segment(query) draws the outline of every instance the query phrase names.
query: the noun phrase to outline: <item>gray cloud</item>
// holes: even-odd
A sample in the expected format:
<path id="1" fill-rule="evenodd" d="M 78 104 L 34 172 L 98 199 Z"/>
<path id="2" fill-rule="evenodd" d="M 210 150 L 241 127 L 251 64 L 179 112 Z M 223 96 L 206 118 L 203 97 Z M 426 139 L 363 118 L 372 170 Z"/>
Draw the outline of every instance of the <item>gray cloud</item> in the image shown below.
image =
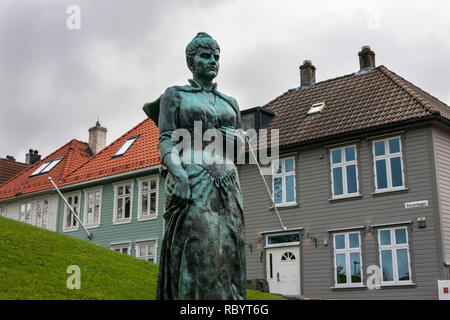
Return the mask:
<path id="1" fill-rule="evenodd" d="M 185 83 L 190 74 L 185 64 L 184 50 L 187 43 L 200 31 L 206 31 L 219 41 L 222 49 L 221 70 L 217 80 L 222 91 L 237 98 L 243 109 L 266 103 L 287 90 L 299 85 L 299 66 L 304 59 L 311 59 L 316 66 L 318 81 L 351 73 L 358 70 L 357 52 L 362 45 L 370 44 L 377 54 L 377 64 L 383 64 L 448 104 L 450 100 L 448 84 L 450 44 L 447 40 L 450 27 L 450 6 L 446 0 L 426 1 L 379 1 L 374 5 L 373 1 L 249 1 L 53 1 L 10 1 L 0 3 L 0 36 L 2 47 L 0 55 L 0 157 L 12 155 L 22 162 L 28 148 L 37 148 L 44 157 L 73 138 L 86 141 L 88 128 L 94 124 L 97 118 L 108 128 L 108 144 L 146 117 L 140 108 L 144 103 L 157 97 L 168 86 Z M 74 31 L 66 29 L 66 7 L 71 4 L 80 5 L 82 29 Z"/>

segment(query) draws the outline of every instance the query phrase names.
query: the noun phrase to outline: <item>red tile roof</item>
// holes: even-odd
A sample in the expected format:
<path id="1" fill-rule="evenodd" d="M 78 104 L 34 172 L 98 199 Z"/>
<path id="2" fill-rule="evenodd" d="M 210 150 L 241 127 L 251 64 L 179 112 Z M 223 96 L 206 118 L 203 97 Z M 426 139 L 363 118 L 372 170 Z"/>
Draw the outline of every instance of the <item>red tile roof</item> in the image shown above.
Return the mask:
<path id="1" fill-rule="evenodd" d="M 42 160 L 34 164 L 16 176 L 0 186 L 0 199 L 6 199 L 16 196 L 23 195 L 45 190 L 53 188 L 48 178 L 50 175 L 56 184 L 65 176 L 89 160 L 88 144 L 74 139 L 57 150 Z M 57 165 L 48 173 L 30 177 L 31 174 L 44 163 L 58 158 L 63 158 L 61 162 Z"/>
<path id="2" fill-rule="evenodd" d="M 352 74 L 321 82 L 304 89 L 291 89 L 267 104 L 263 107 L 277 113 L 270 124 L 268 129 L 280 129 L 279 141 L 281 147 L 301 143 L 307 143 L 314 140 L 337 136 L 367 129 L 414 119 L 426 118 L 439 112 L 442 117 L 450 121 L 450 107 L 394 73 L 382 65 L 369 72 L 360 74 Z M 325 107 L 319 115 L 306 116 L 312 105 L 320 102 L 325 102 Z"/>
<path id="3" fill-rule="evenodd" d="M 63 179 L 61 186 L 69 185 L 127 172 L 156 165 L 160 163 L 158 148 L 158 138 L 159 134 L 158 129 L 152 120 L 146 119 L 123 135 L 93 157 L 92 159 Z M 116 153 L 128 138 L 138 136 L 137 140 L 130 147 L 122 156 L 114 157 Z"/>
<path id="4" fill-rule="evenodd" d="M 5 159 L 0 159 L 0 185 L 7 181 L 28 167 L 29 167 L 29 164 L 17 162 L 11 160 Z"/>

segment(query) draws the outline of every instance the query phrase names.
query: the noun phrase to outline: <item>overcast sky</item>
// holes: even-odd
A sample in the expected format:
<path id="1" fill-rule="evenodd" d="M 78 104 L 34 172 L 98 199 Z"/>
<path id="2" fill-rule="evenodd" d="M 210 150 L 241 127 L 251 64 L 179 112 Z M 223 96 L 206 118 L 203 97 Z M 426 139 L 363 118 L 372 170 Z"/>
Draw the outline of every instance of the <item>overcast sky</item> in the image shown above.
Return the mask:
<path id="1" fill-rule="evenodd" d="M 449 0 L 405 1 L 368 1 L 234 0 L 220 1 L 202 0 L 154 1 L 98 0 L 92 1 L 32 0 L 0 0 L 0 158 L 11 155 L 23 163 L 28 148 L 37 149 L 44 157 L 74 138 L 84 141 L 88 141 L 88 128 L 94 125 L 98 116 L 102 125 L 108 128 L 107 143 L 111 143 L 146 117 L 142 110 L 143 103 L 156 99 L 168 86 L 185 84 L 191 76 L 185 62 L 185 47 L 199 31 L 207 32 L 221 45 L 221 68 L 217 79 L 219 90 L 236 98 L 242 109 L 263 105 L 288 90 L 299 86 L 299 67 L 304 59 L 310 59 L 317 68 L 317 82 L 358 71 L 359 65 L 357 53 L 363 45 L 370 45 L 375 52 L 377 65 L 382 64 L 450 105 L 450 18 L 450 4 Z M 68 29 L 66 20 L 74 21 L 66 11 L 70 5 L 77 5 L 81 11 L 81 30 Z"/>

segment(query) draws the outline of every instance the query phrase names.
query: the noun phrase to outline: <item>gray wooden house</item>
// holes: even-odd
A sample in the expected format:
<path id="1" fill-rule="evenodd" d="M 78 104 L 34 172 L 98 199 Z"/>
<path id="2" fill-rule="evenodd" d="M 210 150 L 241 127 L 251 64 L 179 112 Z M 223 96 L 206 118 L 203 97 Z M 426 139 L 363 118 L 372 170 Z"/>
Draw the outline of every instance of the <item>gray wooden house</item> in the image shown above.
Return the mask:
<path id="1" fill-rule="evenodd" d="M 295 296 L 341 299 L 438 299 L 438 280 L 450 279 L 450 107 L 383 66 L 375 67 L 375 53 L 368 47 L 364 47 L 359 54 L 361 67 L 358 72 L 322 82 L 315 82 L 315 67 L 307 60 L 301 67 L 301 86 L 288 91 L 262 107 L 243 112 L 243 123 L 260 123 L 261 117 L 273 115 L 268 129 L 280 129 L 280 160 L 272 163 L 273 175 L 266 178 L 282 220 L 287 229 L 283 230 L 255 165 L 240 166 L 240 179 L 244 197 L 246 232 L 247 279 L 267 279 L 271 292 Z"/>

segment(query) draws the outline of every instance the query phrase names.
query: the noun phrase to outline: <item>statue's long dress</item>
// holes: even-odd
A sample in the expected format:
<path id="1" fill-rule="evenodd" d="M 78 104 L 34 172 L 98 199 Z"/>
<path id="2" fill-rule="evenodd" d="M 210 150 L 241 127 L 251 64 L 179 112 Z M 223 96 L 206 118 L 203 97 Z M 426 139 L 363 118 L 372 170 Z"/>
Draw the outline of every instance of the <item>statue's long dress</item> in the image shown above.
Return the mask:
<path id="1" fill-rule="evenodd" d="M 188 175 L 191 192 L 191 198 L 187 205 L 181 205 L 171 196 L 175 185 L 174 177 L 169 173 L 166 180 L 166 205 L 165 214 L 166 224 L 160 259 L 157 294 L 157 299 L 170 300 L 198 299 L 203 300 L 211 299 L 236 300 L 246 299 L 245 251 L 243 205 L 237 170 L 234 164 L 207 164 L 203 162 L 199 164 L 182 164 Z M 224 133 L 228 130 L 236 129 L 239 119 L 239 110 L 234 99 L 228 97 L 214 90 L 214 95 L 208 94 L 195 82 L 191 81 L 192 86 L 169 88 L 161 98 L 159 119 L 160 139 L 159 149 L 162 160 L 170 152 L 175 144 L 171 139 L 172 132 L 179 128 L 187 129 L 193 137 L 194 121 L 202 121 L 203 132 L 210 128 L 215 128 Z M 191 148 L 190 153 L 194 154 Z"/>

